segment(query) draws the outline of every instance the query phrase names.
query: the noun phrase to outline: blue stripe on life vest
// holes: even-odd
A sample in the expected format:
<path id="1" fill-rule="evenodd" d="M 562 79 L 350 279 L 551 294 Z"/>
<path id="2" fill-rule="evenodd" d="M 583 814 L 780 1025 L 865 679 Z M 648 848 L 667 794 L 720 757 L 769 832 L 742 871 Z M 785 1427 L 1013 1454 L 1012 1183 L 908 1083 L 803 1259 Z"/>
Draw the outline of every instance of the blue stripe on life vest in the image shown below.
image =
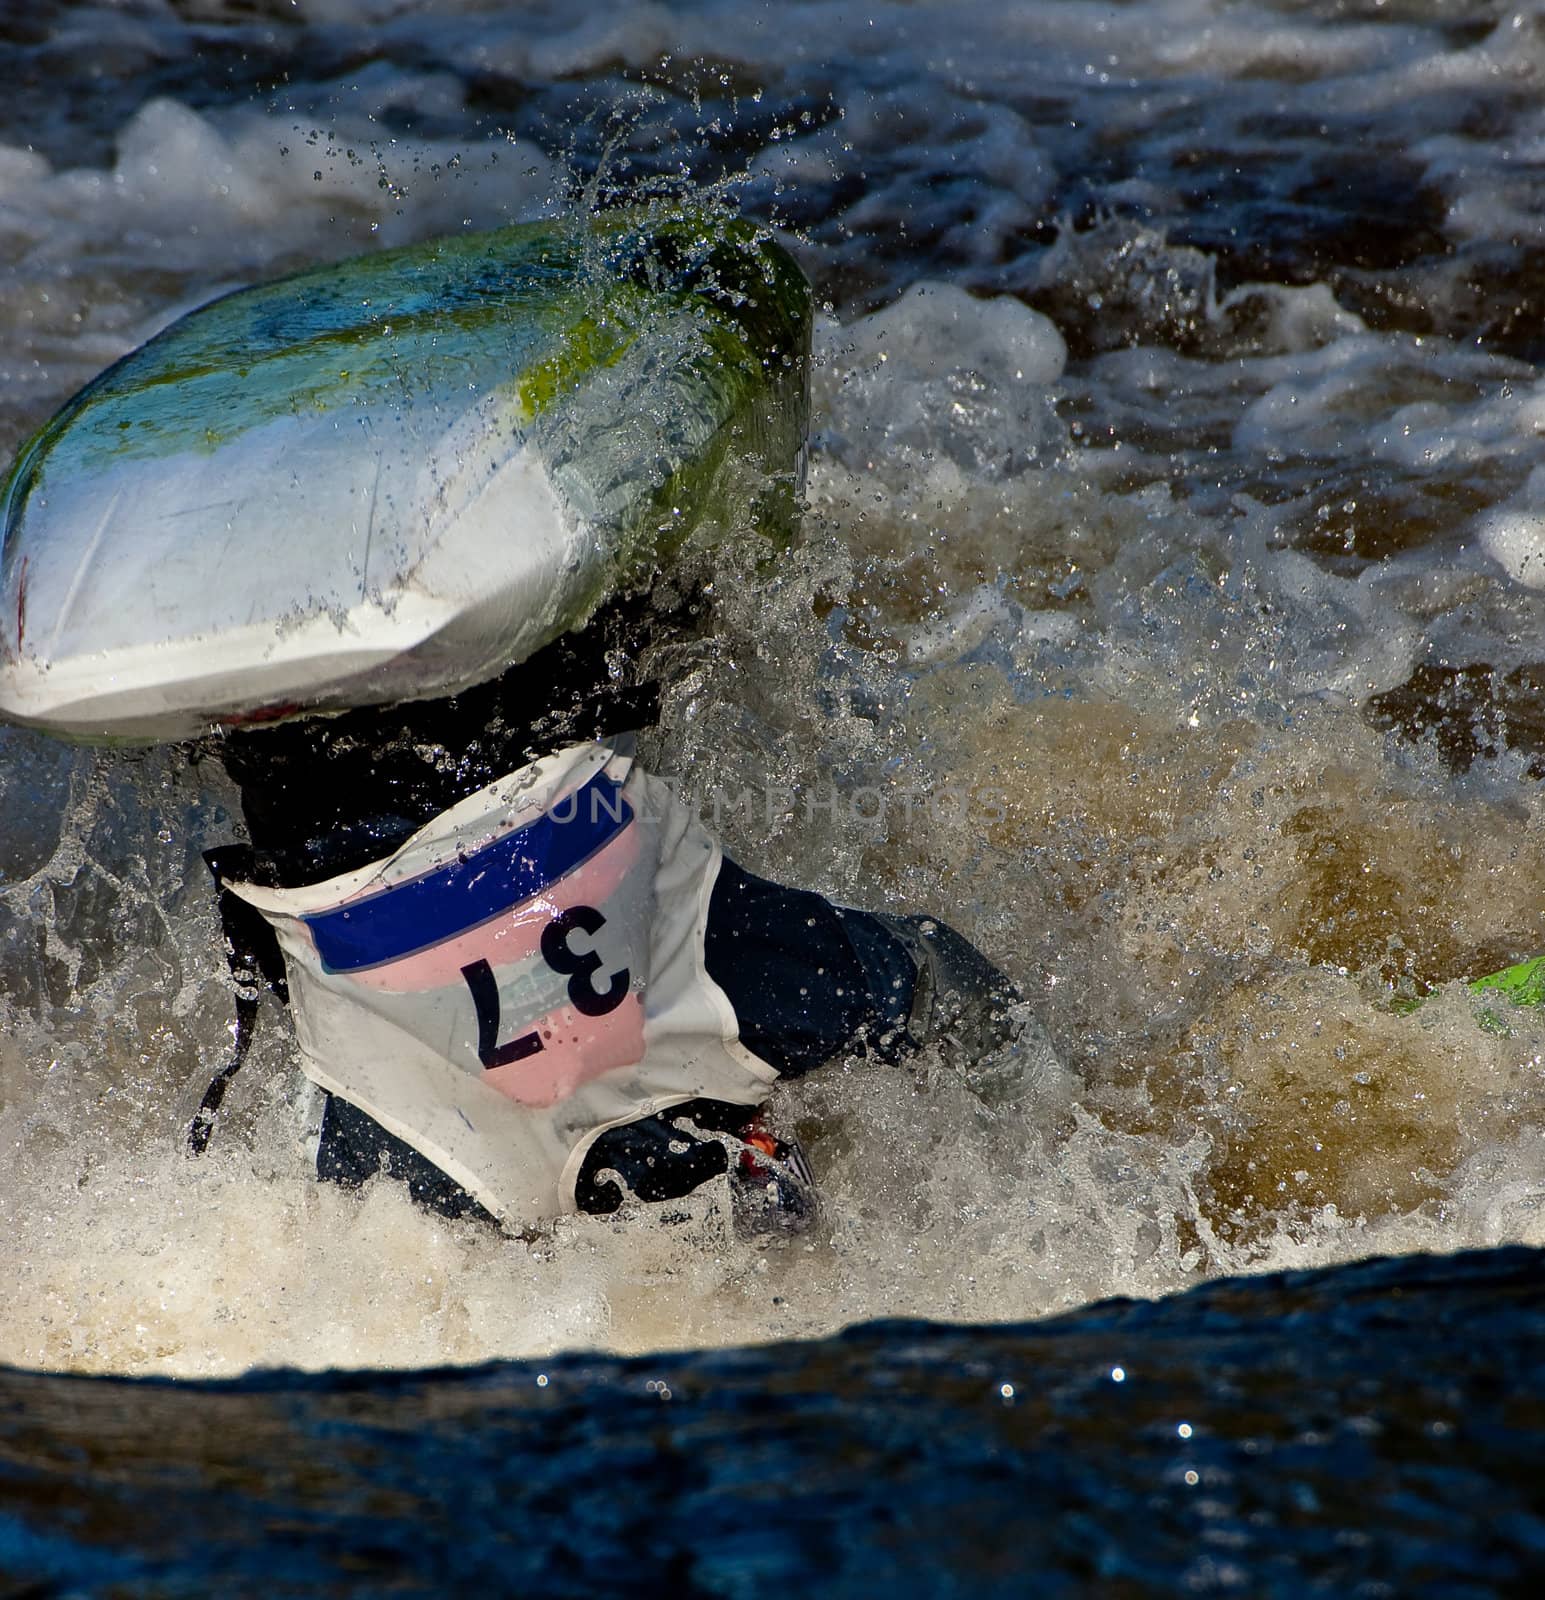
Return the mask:
<path id="1" fill-rule="evenodd" d="M 386 963 L 439 944 L 483 923 L 552 886 L 615 837 L 632 821 L 633 813 L 616 779 L 602 771 L 539 818 L 446 866 L 336 909 L 305 917 L 326 973 L 344 973 Z"/>

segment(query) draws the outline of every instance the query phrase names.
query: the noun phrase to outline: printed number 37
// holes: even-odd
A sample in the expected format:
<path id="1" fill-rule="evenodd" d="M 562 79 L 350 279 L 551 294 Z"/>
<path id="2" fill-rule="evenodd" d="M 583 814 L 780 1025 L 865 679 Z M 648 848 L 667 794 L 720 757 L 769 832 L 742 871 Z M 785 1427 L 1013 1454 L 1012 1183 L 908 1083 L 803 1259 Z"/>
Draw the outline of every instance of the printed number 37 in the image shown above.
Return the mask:
<path id="1" fill-rule="evenodd" d="M 570 1002 L 583 1015 L 600 1018 L 620 1006 L 630 987 L 630 970 L 625 967 L 612 974 L 604 990 L 597 989 L 594 979 L 603 964 L 600 955 L 593 950 L 579 954 L 568 946 L 569 935 L 576 930 L 593 935 L 605 924 L 606 918 L 594 907 L 580 904 L 563 912 L 544 927 L 540 943 L 542 958 L 552 970 L 569 978 L 567 989 Z M 485 1068 L 504 1066 L 540 1052 L 544 1047 L 540 1032 L 534 1029 L 502 1044 L 497 1042 L 500 1029 L 500 1000 L 497 982 L 487 959 L 479 959 L 460 969 L 472 995 L 478 1026 L 478 1055 Z"/>

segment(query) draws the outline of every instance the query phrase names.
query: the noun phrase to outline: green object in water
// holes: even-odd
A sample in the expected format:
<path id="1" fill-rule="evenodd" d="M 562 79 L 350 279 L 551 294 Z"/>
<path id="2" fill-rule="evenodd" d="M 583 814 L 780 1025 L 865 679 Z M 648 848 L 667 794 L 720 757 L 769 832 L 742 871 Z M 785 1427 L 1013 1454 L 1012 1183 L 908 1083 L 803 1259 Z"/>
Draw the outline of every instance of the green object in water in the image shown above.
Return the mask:
<path id="1" fill-rule="evenodd" d="M 1518 1008 L 1545 1004 L 1545 954 L 1527 959 L 1507 968 L 1472 981 L 1466 986 L 1473 996 L 1501 995 Z M 1511 1032 L 1505 1019 L 1487 1006 L 1477 1012 L 1478 1023 L 1488 1032 L 1505 1035 Z"/>
<path id="2" fill-rule="evenodd" d="M 1479 996 L 1491 992 L 1501 993 L 1516 1006 L 1531 1006 L 1545 1004 L 1545 955 L 1530 958 L 1503 970 L 1472 981 L 1468 986 L 1471 993 Z"/>

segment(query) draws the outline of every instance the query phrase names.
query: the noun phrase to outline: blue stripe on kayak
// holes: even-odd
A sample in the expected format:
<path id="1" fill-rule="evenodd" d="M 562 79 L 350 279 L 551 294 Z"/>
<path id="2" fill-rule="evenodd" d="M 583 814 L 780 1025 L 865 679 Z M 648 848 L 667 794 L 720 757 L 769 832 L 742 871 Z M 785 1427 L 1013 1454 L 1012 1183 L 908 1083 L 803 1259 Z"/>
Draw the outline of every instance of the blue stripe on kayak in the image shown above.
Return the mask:
<path id="1" fill-rule="evenodd" d="M 437 945 L 483 923 L 552 886 L 615 837 L 632 821 L 633 813 L 616 780 L 602 771 L 538 819 L 453 863 L 343 907 L 303 918 L 312 934 L 325 972 L 345 973 L 390 962 Z"/>

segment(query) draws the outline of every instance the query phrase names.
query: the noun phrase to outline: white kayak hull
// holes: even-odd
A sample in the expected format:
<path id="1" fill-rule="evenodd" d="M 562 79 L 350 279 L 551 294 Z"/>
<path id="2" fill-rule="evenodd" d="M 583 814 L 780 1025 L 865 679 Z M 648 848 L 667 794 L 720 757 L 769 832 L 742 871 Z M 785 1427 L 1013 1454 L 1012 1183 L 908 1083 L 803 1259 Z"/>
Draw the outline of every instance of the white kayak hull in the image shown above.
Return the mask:
<path id="1" fill-rule="evenodd" d="M 787 504 L 803 435 L 809 291 L 788 257 L 738 223 L 645 225 L 625 216 L 564 225 L 531 225 L 369 257 L 237 293 L 185 317 L 89 385 L 21 451 L 6 488 L 0 590 L 0 715 L 71 737 L 159 741 L 281 716 L 452 693 L 490 677 L 584 620 L 601 598 L 648 573 L 700 525 L 748 516 L 756 494 Z M 642 268 L 663 236 L 676 268 Z"/>

